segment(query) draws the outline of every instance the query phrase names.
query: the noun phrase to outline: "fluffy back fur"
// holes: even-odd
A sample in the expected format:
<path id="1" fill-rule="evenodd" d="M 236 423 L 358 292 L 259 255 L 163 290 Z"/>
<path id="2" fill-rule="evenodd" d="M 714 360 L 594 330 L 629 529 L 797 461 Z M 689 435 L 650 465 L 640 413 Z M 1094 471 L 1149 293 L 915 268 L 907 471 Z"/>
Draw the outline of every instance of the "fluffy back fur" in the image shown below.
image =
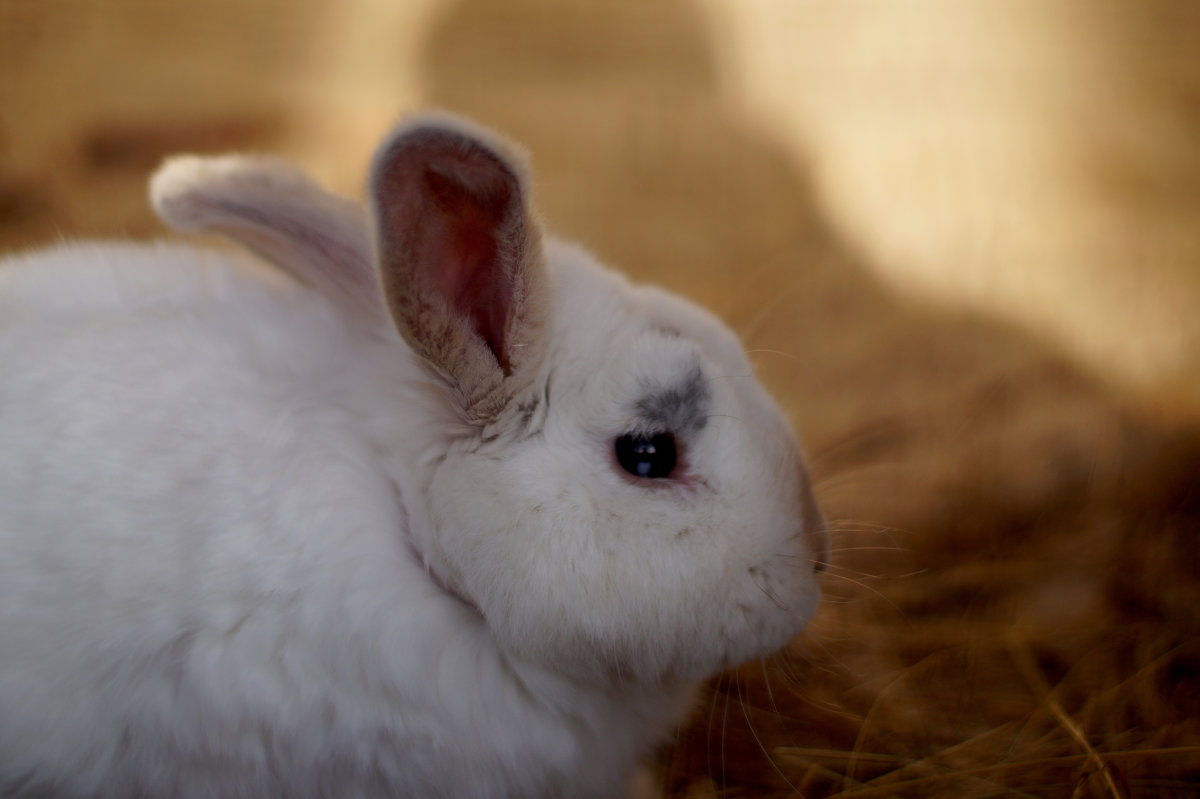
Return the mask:
<path id="1" fill-rule="evenodd" d="M 813 569 L 827 556 L 825 534 L 793 436 L 730 332 L 709 314 L 666 292 L 631 285 L 576 248 L 543 235 L 529 208 L 528 180 L 511 147 L 467 123 L 433 115 L 403 124 L 380 146 L 371 172 L 369 209 L 332 197 L 283 164 L 259 159 L 176 159 L 152 183 L 155 208 L 179 229 L 221 231 L 271 264 L 181 245 L 75 244 L 11 259 L 0 266 L 0 676 L 0 794 L 19 796 L 223 796 L 606 797 L 620 795 L 636 762 L 685 712 L 692 684 L 717 670 L 778 648 L 806 622 L 818 599 Z M 636 475 L 619 451 L 622 440 L 672 447 L 669 474 Z"/>

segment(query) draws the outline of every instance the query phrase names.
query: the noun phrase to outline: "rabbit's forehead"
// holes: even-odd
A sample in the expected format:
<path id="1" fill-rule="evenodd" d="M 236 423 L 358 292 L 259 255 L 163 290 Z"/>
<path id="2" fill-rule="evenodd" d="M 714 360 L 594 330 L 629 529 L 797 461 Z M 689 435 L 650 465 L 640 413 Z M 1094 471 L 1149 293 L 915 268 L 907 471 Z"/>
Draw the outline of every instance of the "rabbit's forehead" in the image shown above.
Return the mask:
<path id="1" fill-rule="evenodd" d="M 631 398 L 647 400 L 647 405 L 655 405 L 655 397 L 669 394 L 693 396 L 703 393 L 708 364 L 701 347 L 689 339 L 655 328 L 644 328 L 623 336 L 624 341 L 613 341 L 605 358 L 605 367 L 617 373 L 626 391 L 647 395 Z"/>

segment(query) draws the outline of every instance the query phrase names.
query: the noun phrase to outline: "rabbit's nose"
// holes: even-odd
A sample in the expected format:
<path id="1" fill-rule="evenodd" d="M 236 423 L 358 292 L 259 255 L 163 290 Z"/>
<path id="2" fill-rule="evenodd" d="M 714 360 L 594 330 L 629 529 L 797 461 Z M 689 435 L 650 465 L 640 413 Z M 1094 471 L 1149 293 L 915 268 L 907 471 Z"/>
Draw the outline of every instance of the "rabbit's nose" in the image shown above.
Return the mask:
<path id="1" fill-rule="evenodd" d="M 831 554 L 830 549 L 830 539 L 827 521 L 810 489 L 806 484 L 803 498 L 804 504 L 804 511 L 803 515 L 804 531 L 807 535 L 814 571 L 818 573 L 824 572 L 828 567 Z"/>

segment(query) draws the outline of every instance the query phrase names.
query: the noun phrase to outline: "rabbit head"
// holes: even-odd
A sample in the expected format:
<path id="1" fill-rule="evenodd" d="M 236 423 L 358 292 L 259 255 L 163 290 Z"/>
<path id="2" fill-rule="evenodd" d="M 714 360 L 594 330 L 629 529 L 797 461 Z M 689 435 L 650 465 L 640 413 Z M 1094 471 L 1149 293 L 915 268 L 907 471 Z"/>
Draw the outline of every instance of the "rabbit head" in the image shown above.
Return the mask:
<path id="1" fill-rule="evenodd" d="M 759 383 L 738 339 L 713 315 L 666 291 L 633 285 L 572 245 L 543 236 L 531 209 L 523 161 L 506 142 L 461 120 L 433 114 L 407 122 L 394 131 L 375 154 L 369 181 L 369 210 L 329 195 L 277 162 L 241 158 L 176 160 L 157 175 L 152 191 L 158 212 L 179 228 L 219 230 L 251 247 L 313 287 L 399 349 L 396 330 L 423 365 L 421 378 L 440 388 L 445 419 L 398 426 L 398 436 L 424 442 L 409 449 L 419 495 L 407 494 L 414 547 L 436 580 L 476 609 L 499 647 L 514 659 L 591 682 L 666 682 L 696 679 L 780 647 L 803 626 L 817 604 L 816 572 L 827 555 L 824 524 L 810 489 L 799 447 L 785 418 Z M 416 411 L 391 407 L 397 418 Z"/>

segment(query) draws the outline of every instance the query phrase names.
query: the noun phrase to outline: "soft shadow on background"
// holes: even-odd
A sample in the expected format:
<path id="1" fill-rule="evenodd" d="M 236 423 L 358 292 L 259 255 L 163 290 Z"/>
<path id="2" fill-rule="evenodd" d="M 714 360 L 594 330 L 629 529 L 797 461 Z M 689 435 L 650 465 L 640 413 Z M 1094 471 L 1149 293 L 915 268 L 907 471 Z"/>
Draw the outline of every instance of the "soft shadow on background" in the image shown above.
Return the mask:
<path id="1" fill-rule="evenodd" d="M 1200 790 L 1200 576 L 1197 413 L 1200 400 L 1200 68 L 1200 11 L 1187 2 L 910 2 L 899 8 L 863 2 L 552 0 L 290 1 L 179 3 L 0 0 L 0 249 L 7 251 L 67 237 L 164 234 L 144 205 L 145 176 L 168 152 L 260 149 L 292 157 L 334 188 L 357 195 L 371 146 L 398 114 L 433 104 L 473 116 L 521 141 L 532 155 L 538 202 L 552 230 L 579 240 L 637 279 L 662 283 L 711 306 L 744 336 L 762 374 L 806 439 L 819 494 L 837 528 L 826 602 L 810 632 L 779 657 L 720 677 L 659 763 L 663 793 L 675 796 L 1177 795 Z"/>

